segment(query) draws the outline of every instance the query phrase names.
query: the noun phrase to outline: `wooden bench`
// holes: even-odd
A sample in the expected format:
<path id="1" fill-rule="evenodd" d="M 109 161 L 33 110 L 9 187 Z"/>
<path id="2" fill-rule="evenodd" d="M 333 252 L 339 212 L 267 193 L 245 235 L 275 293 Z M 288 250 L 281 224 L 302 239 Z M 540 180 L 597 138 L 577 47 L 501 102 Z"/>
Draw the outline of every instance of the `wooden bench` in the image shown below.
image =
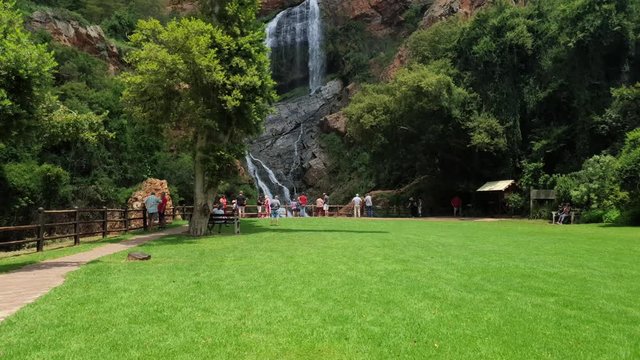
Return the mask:
<path id="1" fill-rule="evenodd" d="M 570 211 L 569 216 L 570 220 L 570 224 L 575 224 L 580 217 L 581 213 L 580 209 L 575 209 Z M 552 224 L 558 223 L 557 222 L 557 220 L 561 214 L 561 212 L 559 211 L 553 211 L 551 212 L 552 216 Z"/>
<path id="2" fill-rule="evenodd" d="M 224 214 L 226 215 L 216 214 L 210 214 L 207 227 L 209 234 L 213 232 L 215 225 L 219 225 L 219 229 L 218 233 L 222 233 L 221 232 L 222 225 L 234 225 L 234 232 L 236 235 L 240 234 L 240 218 L 236 215 L 230 215 Z"/>

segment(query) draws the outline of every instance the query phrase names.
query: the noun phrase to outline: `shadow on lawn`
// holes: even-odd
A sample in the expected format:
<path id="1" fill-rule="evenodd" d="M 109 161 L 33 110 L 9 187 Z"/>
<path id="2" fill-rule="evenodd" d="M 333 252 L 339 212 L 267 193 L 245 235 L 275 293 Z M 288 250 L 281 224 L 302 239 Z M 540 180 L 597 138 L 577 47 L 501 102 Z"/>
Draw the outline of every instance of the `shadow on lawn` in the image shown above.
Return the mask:
<path id="1" fill-rule="evenodd" d="M 144 245 L 144 247 L 152 247 L 174 245 L 196 245 L 203 241 L 222 238 L 227 239 L 239 238 L 247 235 L 267 233 L 281 234 L 286 233 L 328 233 L 337 234 L 341 233 L 346 234 L 388 234 L 388 231 L 347 230 L 339 229 L 289 228 L 281 225 L 277 226 L 264 225 L 253 222 L 241 222 L 241 234 L 236 236 L 233 232 L 233 226 L 223 226 L 221 234 L 217 232 L 217 225 L 214 231 L 202 237 L 194 237 L 187 234 L 167 236 L 153 241 Z"/>

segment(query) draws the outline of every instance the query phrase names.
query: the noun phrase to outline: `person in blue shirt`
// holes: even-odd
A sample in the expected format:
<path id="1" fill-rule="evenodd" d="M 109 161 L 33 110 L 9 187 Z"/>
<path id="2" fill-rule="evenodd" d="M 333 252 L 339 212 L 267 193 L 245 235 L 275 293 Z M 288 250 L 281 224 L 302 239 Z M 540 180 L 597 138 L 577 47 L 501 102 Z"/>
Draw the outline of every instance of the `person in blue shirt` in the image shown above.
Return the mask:
<path id="1" fill-rule="evenodd" d="M 147 218 L 148 224 L 148 228 L 150 231 L 153 227 L 154 222 L 158 220 L 158 205 L 162 202 L 159 198 L 155 196 L 155 192 L 152 192 L 150 196 L 145 199 L 144 203 L 148 214 Z"/>

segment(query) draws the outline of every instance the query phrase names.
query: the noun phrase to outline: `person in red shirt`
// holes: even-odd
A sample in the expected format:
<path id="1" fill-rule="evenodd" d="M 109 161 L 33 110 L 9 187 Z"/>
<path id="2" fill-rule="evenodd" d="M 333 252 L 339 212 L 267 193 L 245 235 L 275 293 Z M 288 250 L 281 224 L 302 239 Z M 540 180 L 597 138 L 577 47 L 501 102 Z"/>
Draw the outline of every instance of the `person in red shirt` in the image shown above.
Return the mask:
<path id="1" fill-rule="evenodd" d="M 159 228 L 163 230 L 166 226 L 166 221 L 165 212 L 167 207 L 168 199 L 165 192 L 161 193 L 160 203 L 158 204 L 159 222 Z"/>
<path id="2" fill-rule="evenodd" d="M 300 206 L 300 215 L 301 217 L 305 217 L 306 215 L 306 207 L 308 203 L 308 199 L 306 195 L 303 193 L 298 197 L 298 201 Z"/>
<path id="3" fill-rule="evenodd" d="M 462 216 L 461 211 L 462 205 L 462 201 L 460 197 L 456 195 L 455 197 L 451 199 L 451 204 L 453 208 L 453 216 Z"/>

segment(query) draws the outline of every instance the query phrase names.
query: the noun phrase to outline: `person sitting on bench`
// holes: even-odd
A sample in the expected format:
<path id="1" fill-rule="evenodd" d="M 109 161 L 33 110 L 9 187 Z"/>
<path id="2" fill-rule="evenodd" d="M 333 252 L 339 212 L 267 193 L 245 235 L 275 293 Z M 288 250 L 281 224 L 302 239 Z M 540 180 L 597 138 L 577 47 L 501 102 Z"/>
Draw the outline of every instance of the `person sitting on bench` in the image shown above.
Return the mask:
<path id="1" fill-rule="evenodd" d="M 216 208 L 213 209 L 212 213 L 214 220 L 212 229 L 212 231 L 216 224 L 218 224 L 219 228 L 218 234 L 219 233 L 221 233 L 221 228 L 224 223 L 225 225 L 225 220 L 217 220 L 214 218 L 219 217 L 223 217 L 225 216 L 225 212 L 223 206 L 223 204 L 219 204 Z"/>
<path id="2" fill-rule="evenodd" d="M 563 207 L 562 211 L 559 217 L 557 224 L 558 224 L 562 225 L 567 217 L 569 217 L 571 212 L 571 207 L 569 203 L 566 203 Z"/>

